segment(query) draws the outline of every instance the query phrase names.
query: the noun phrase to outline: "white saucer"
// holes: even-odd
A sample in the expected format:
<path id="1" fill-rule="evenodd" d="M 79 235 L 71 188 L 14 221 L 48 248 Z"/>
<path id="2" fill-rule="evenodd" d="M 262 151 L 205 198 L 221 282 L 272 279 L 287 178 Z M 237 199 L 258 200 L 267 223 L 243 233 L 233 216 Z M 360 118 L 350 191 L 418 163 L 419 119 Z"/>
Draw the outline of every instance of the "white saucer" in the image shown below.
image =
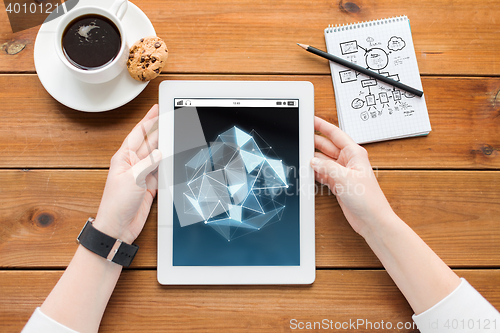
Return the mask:
<path id="1" fill-rule="evenodd" d="M 34 61 L 37 74 L 43 86 L 51 96 L 64 105 L 80 111 L 95 112 L 108 111 L 119 107 L 131 101 L 143 91 L 149 82 L 140 82 L 133 79 L 125 68 L 116 78 L 108 82 L 100 84 L 90 84 L 76 79 L 60 60 L 55 52 L 54 39 L 55 29 L 60 17 L 42 25 L 37 36 L 34 47 Z M 154 28 L 148 17 L 133 3 L 129 2 L 127 12 L 122 20 L 127 41 L 129 47 L 138 40 L 143 37 L 156 35 Z M 80 0 L 75 8 L 92 5 L 107 7 L 113 2 L 99 0 Z"/>

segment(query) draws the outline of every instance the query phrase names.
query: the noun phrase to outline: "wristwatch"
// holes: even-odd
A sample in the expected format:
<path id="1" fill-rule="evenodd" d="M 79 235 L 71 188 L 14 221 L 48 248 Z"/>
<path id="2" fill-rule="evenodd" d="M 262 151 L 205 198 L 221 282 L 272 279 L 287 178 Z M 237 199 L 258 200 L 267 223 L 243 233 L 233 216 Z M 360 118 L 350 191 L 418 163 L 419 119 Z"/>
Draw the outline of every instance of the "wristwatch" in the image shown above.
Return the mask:
<path id="1" fill-rule="evenodd" d="M 87 221 L 77 238 L 77 242 L 92 252 L 110 261 L 125 267 L 129 266 L 134 258 L 139 248 L 136 244 L 128 244 L 119 239 L 114 238 L 96 229 L 93 225 L 94 218 L 90 217 Z"/>

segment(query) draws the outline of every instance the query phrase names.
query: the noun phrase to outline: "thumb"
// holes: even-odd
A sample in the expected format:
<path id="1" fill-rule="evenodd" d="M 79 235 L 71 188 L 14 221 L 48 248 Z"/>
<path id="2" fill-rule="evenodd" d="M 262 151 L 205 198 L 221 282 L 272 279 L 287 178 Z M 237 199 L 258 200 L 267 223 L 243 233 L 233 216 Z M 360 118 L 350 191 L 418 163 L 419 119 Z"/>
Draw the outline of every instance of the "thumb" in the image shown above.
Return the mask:
<path id="1" fill-rule="evenodd" d="M 311 165 L 314 171 L 315 171 L 320 175 L 327 176 L 325 177 L 332 179 L 336 183 L 340 181 L 342 176 L 345 172 L 345 168 L 336 162 L 330 159 L 322 159 L 315 157 L 311 160 Z"/>
<path id="2" fill-rule="evenodd" d="M 134 177 L 136 184 L 141 187 L 146 187 L 146 178 L 152 171 L 156 169 L 160 162 L 162 157 L 161 150 L 155 149 L 146 157 L 140 161 L 132 167 L 132 173 Z"/>

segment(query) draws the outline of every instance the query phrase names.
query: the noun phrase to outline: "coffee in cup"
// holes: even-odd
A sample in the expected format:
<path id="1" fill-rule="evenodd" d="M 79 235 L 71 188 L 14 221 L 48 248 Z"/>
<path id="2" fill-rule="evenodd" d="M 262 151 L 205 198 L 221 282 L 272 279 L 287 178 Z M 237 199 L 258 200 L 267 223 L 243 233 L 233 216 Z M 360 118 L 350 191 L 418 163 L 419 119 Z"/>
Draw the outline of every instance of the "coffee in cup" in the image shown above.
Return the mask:
<path id="1" fill-rule="evenodd" d="M 119 30 L 113 22 L 104 16 L 93 14 L 78 17 L 69 23 L 63 33 L 62 40 L 62 47 L 64 54 L 70 63 L 76 67 L 85 70 L 93 70 L 101 68 L 107 65 L 113 61 L 119 53 L 121 46 L 121 36 Z"/>
<path id="2" fill-rule="evenodd" d="M 128 6 L 128 0 L 114 0 L 109 9 L 98 6 L 77 6 L 62 16 L 56 29 L 55 38 L 56 52 L 61 62 L 71 71 L 74 76 L 84 82 L 97 84 L 109 81 L 116 77 L 125 69 L 128 55 L 125 34 L 121 21 L 125 14 Z"/>

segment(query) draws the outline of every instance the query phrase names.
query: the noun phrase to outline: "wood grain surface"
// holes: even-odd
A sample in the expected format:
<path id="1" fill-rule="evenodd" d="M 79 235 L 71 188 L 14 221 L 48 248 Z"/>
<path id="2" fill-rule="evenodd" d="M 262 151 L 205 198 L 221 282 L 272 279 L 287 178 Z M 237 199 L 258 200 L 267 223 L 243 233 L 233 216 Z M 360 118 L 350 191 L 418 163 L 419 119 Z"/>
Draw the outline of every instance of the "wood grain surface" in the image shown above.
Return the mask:
<path id="1" fill-rule="evenodd" d="M 404 220 L 452 267 L 500 267 L 500 253 L 497 248 L 500 243 L 500 173 L 491 171 L 394 171 L 378 171 L 379 181 L 395 211 Z M 0 212 L 0 267 L 19 268 L 25 267 L 42 268 L 66 268 L 77 246 L 75 239 L 87 218 L 96 214 L 107 174 L 106 170 L 33 170 L 29 171 L 1 170 L 0 179 L 3 189 L 0 193 L 0 204 L 3 208 Z M 353 231 L 345 219 L 335 198 L 326 187 L 319 187 L 316 202 L 316 263 L 319 268 L 368 268 L 381 267 L 380 263 L 360 236 Z M 137 241 L 140 250 L 132 265 L 137 268 L 156 268 L 157 246 L 157 207 L 155 203 L 144 229 Z"/>
<path id="2" fill-rule="evenodd" d="M 343 323 L 360 319 L 372 323 L 391 322 L 395 329 L 398 322 L 411 323 L 412 310 L 385 271 L 319 270 L 314 285 L 297 286 L 162 286 L 157 283 L 155 271 L 132 271 L 123 272 L 106 311 L 99 332 L 190 332 L 291 332 L 290 325 L 292 319 L 302 322 L 320 322 L 324 320 Z M 62 273 L 55 271 L 0 271 L 0 320 L 3 332 L 19 332 L 36 307 L 40 305 Z M 500 307 L 500 270 L 458 270 L 457 275 L 464 277 L 496 307 Z M 415 329 L 373 330 L 361 325 L 355 332 L 419 332 Z M 330 331 L 347 331 L 334 328 Z"/>
<path id="3" fill-rule="evenodd" d="M 325 49 L 323 30 L 330 24 L 344 24 L 403 15 L 409 16 L 419 68 L 422 74 L 482 75 L 500 74 L 498 55 L 500 51 L 500 39 L 498 35 L 500 22 L 496 17 L 500 9 L 500 3 L 496 0 L 465 0 L 443 1 L 423 0 L 419 1 L 373 0 L 317 0 L 313 1 L 291 0 L 262 1 L 248 0 L 200 0 L 195 2 L 150 0 L 135 0 L 135 4 L 142 9 L 152 22 L 158 35 L 164 39 L 170 51 L 169 63 L 164 71 L 170 73 L 238 73 L 293 74 L 330 73 L 328 62 L 301 50 L 295 43 L 304 43 Z M 38 27 L 12 34 L 5 10 L 0 10 L 0 72 L 34 72 L 33 47 Z M 11 55 L 6 51 L 11 43 L 19 43 L 26 46 L 21 52 Z"/>
<path id="4" fill-rule="evenodd" d="M 41 304 L 61 275 L 77 247 L 75 239 L 86 219 L 96 213 L 105 182 L 110 159 L 128 133 L 158 99 L 158 85 L 163 80 L 304 80 L 315 84 L 315 114 L 337 124 L 334 94 L 328 62 L 301 50 L 295 43 L 305 43 L 325 49 L 323 30 L 330 24 L 343 24 L 402 15 L 408 15 L 432 128 L 430 136 L 383 142 L 365 145 L 381 186 L 394 209 L 459 275 L 464 277 L 496 307 L 500 308 L 500 144 L 500 25 L 498 0 L 410 1 L 382 0 L 275 0 L 203 0 L 189 1 L 133 0 L 151 20 L 159 36 L 165 40 L 170 52 L 168 63 L 160 78 L 155 80 L 132 102 L 116 110 L 102 113 L 83 113 L 63 107 L 46 92 L 35 73 L 33 49 L 39 26 L 12 34 L 4 6 L 0 7 L 0 332 L 19 332 L 35 308 Z M 351 229 L 333 195 L 320 186 L 316 199 L 316 252 L 317 280 L 312 286 L 270 286 L 164 287 L 156 282 L 157 208 L 156 201 L 138 242 L 140 250 L 131 268 L 124 271 L 103 319 L 100 332 L 290 332 L 290 319 L 305 322 L 329 320 L 340 323 L 360 319 L 372 322 L 411 322 L 412 310 L 362 238 Z M 416 333 L 416 329 L 386 330 Z M 374 332 L 362 327 L 355 332 Z"/>
<path id="5" fill-rule="evenodd" d="M 315 113 L 319 116 L 337 124 L 334 94 L 330 75 L 313 76 L 233 75 L 164 75 L 150 83 L 143 93 L 132 102 L 116 110 L 102 113 L 90 113 L 80 112 L 67 108 L 51 98 L 35 75 L 0 75 L 0 152 L 0 167 L 19 168 L 98 168 L 108 167 L 111 156 L 115 153 L 128 133 L 158 99 L 158 85 L 163 80 L 300 80 L 311 81 L 315 87 Z M 409 138 L 365 145 L 368 150 L 372 164 L 376 168 L 500 169 L 500 136 L 498 132 L 500 125 L 500 80 L 496 78 L 465 78 L 433 77 L 422 79 L 433 131 L 427 137 Z"/>

